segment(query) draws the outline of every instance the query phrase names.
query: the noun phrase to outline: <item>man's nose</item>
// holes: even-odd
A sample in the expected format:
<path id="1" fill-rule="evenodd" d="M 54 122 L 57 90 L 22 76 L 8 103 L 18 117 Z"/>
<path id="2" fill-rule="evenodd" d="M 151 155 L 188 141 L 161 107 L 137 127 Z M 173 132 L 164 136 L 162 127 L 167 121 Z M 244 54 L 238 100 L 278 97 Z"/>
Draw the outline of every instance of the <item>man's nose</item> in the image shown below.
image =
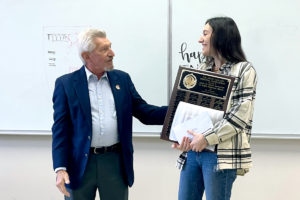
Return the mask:
<path id="1" fill-rule="evenodd" d="M 112 57 L 116 56 L 115 55 L 114 51 L 111 49 L 110 50 L 108 55 Z"/>

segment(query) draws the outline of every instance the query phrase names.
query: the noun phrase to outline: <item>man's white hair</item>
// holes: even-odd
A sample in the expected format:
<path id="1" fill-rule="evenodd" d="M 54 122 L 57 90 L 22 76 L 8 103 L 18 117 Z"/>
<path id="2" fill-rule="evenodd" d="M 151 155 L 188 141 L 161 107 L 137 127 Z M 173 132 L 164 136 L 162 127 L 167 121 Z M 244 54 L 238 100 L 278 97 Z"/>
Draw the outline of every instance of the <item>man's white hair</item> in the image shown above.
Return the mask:
<path id="1" fill-rule="evenodd" d="M 79 54 L 80 58 L 84 64 L 86 64 L 85 63 L 84 59 L 83 59 L 81 54 L 84 52 L 90 52 L 94 50 L 96 46 L 94 43 L 94 39 L 97 38 L 106 38 L 106 34 L 105 31 L 102 30 L 89 28 L 89 29 L 82 31 L 78 36 L 78 46 Z"/>

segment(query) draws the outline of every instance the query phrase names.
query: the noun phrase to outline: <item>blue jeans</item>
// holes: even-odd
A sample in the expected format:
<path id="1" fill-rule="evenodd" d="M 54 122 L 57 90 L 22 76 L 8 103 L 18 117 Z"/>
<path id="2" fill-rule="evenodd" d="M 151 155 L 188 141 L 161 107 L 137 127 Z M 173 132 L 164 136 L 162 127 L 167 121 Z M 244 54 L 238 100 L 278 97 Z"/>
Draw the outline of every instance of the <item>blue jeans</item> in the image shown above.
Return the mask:
<path id="1" fill-rule="evenodd" d="M 182 170 L 180 175 L 180 179 L 178 199 L 181 200 L 201 200 L 205 189 L 206 200 L 230 200 L 232 185 L 236 178 L 236 169 L 216 170 L 217 162 L 217 157 L 216 153 L 208 152 L 199 152 L 189 151 L 187 155 L 187 159 L 185 164 Z"/>

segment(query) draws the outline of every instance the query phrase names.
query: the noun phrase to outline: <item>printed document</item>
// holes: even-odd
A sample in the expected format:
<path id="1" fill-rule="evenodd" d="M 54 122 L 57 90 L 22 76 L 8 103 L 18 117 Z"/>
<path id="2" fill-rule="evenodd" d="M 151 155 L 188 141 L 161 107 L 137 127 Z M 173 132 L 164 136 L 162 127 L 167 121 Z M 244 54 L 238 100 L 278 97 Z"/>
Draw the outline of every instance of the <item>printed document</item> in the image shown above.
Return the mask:
<path id="1" fill-rule="evenodd" d="M 191 130 L 197 133 L 202 134 L 212 129 L 214 125 L 218 122 L 223 119 L 224 112 L 222 111 L 212 109 L 204 107 L 183 102 L 180 102 L 176 110 L 175 115 L 173 119 L 169 139 L 173 141 L 177 141 L 180 145 L 184 136 L 188 137 L 192 140 L 193 136 L 188 133 L 187 134 L 187 130 Z M 215 146 L 209 146 L 206 148 L 213 151 Z"/>

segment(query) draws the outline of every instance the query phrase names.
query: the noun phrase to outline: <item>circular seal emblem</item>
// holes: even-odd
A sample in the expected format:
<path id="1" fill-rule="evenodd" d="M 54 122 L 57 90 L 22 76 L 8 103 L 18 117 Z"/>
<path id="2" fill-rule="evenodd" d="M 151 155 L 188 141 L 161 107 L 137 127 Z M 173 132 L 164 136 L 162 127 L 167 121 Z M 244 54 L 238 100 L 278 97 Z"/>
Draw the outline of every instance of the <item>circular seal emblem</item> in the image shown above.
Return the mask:
<path id="1" fill-rule="evenodd" d="M 196 86 L 197 82 L 197 81 L 196 77 L 192 74 L 189 74 L 185 76 L 183 80 L 183 85 L 188 89 L 190 89 Z"/>

